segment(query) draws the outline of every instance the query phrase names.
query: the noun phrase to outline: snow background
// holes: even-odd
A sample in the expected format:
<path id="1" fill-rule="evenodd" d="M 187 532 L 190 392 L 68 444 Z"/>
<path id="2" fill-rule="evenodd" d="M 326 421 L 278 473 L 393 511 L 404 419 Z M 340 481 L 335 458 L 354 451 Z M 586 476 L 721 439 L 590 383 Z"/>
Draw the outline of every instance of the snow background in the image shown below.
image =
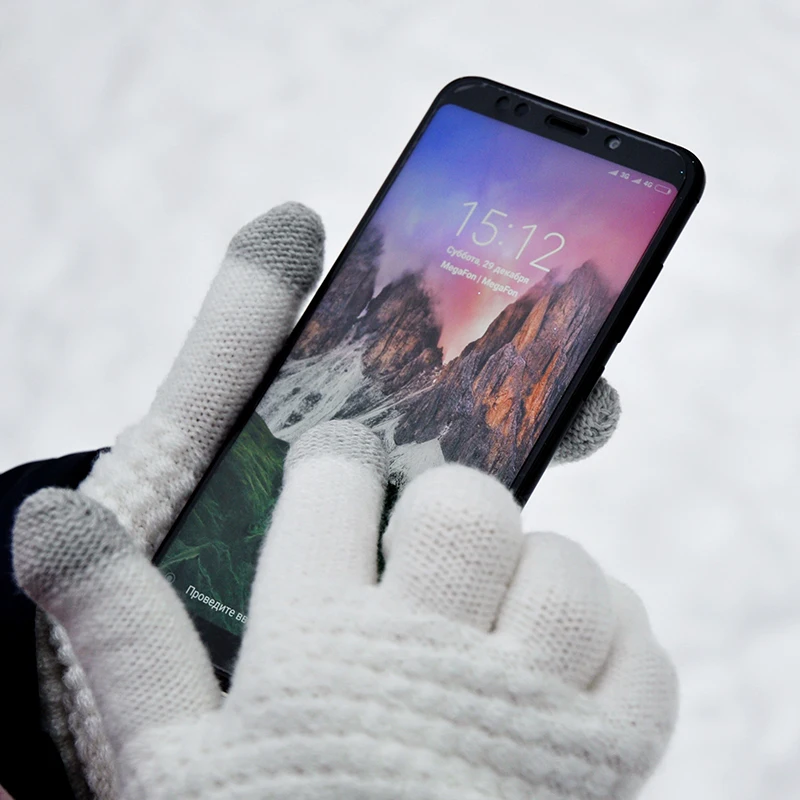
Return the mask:
<path id="1" fill-rule="evenodd" d="M 330 265 L 439 87 L 460 74 L 481 74 L 685 145 L 702 157 L 708 172 L 708 191 L 606 374 L 621 392 L 625 410 L 619 431 L 605 451 L 583 464 L 550 470 L 524 513 L 529 527 L 558 530 L 583 542 L 609 571 L 633 585 L 646 600 L 657 632 L 678 663 L 683 685 L 682 717 L 670 753 L 644 793 L 646 799 L 790 797 L 800 792 L 800 541 L 792 515 L 800 455 L 798 270 L 800 193 L 796 150 L 800 77 L 800 5 L 793 1 L 557 2 L 297 2 L 291 3 L 9 0 L 0 7 L 0 440 L 0 470 L 28 460 L 109 444 L 117 431 L 143 413 L 194 317 L 230 235 L 249 218 L 286 199 L 300 199 L 323 214 Z"/>

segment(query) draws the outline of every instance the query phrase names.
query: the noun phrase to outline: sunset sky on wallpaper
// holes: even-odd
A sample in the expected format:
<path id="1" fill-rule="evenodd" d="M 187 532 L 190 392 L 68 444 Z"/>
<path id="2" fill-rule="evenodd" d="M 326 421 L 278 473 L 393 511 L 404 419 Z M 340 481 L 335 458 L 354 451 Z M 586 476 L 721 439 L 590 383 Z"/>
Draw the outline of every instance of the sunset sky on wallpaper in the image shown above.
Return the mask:
<path id="1" fill-rule="evenodd" d="M 456 356 L 466 344 L 480 336 L 512 298 L 439 268 L 443 260 L 512 287 L 522 294 L 547 273 L 528 264 L 561 244 L 560 236 L 543 237 L 550 232 L 564 236 L 563 249 L 540 262 L 560 281 L 587 260 L 592 260 L 613 290 L 620 292 L 675 197 L 675 189 L 668 195 L 608 174 L 616 164 L 452 105 L 439 110 L 376 214 L 375 222 L 385 234 L 385 248 L 378 275 L 376 291 L 405 272 L 424 270 L 435 299 L 443 331 L 441 341 L 446 361 Z M 530 284 L 520 284 L 446 253 L 451 246 L 531 278 Z M 492 215 L 490 220 L 499 230 L 491 244 L 480 246 L 471 237 L 485 241 L 494 235 L 490 226 L 480 224 L 491 207 L 509 216 Z M 520 258 L 516 258 L 529 232 L 523 226 L 538 225 Z M 460 236 L 456 234 L 472 207 L 464 204 L 478 202 Z M 649 177 L 633 172 L 630 180 Z"/>

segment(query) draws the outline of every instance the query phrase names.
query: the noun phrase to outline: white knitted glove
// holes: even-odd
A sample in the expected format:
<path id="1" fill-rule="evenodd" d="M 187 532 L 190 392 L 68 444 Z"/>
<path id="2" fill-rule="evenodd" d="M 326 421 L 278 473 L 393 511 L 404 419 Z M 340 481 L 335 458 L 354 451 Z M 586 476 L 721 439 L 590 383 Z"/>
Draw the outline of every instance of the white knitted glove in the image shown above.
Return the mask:
<path id="1" fill-rule="evenodd" d="M 383 541 L 386 570 L 378 584 L 375 555 L 386 475 L 386 457 L 374 435 L 352 423 L 332 421 L 305 435 L 289 450 L 284 485 L 259 562 L 246 631 L 229 694 L 223 701 L 203 646 L 177 595 L 109 511 L 78 492 L 48 488 L 26 501 L 17 518 L 14 557 L 19 585 L 64 625 L 95 694 L 119 768 L 121 795 L 128 800 L 335 800 L 422 800 L 571 799 L 622 800 L 633 796 L 661 757 L 674 723 L 677 686 L 669 660 L 653 638 L 642 605 L 629 589 L 609 580 L 579 546 L 554 535 L 522 535 L 519 510 L 508 491 L 490 477 L 458 465 L 441 466 L 419 476 L 400 497 Z"/>
<path id="2" fill-rule="evenodd" d="M 244 227 L 233 240 L 194 327 L 145 419 L 121 434 L 110 453 L 102 455 L 79 491 L 110 509 L 138 546 L 149 555 L 157 547 L 257 384 L 292 323 L 303 296 L 316 279 L 321 268 L 323 233 L 318 217 L 298 204 L 285 204 Z M 79 798 L 115 799 L 118 795 L 113 755 L 87 679 L 63 628 L 39 616 L 37 634 L 40 680 L 46 717 Z M 592 453 L 611 436 L 619 414 L 618 396 L 606 382 L 600 381 L 564 438 L 554 460 L 573 460 Z"/>

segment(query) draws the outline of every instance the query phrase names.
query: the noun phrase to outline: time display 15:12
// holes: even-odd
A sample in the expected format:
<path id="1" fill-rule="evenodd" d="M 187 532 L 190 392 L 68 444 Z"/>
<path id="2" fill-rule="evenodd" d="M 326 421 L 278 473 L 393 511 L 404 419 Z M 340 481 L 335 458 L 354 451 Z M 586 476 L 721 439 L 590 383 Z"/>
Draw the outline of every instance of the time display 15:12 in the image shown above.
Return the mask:
<path id="1" fill-rule="evenodd" d="M 482 247 L 492 245 L 499 233 L 498 224 L 492 219 L 498 217 L 507 218 L 508 214 L 492 207 L 478 225 L 478 230 L 473 230 L 471 237 L 474 244 Z M 550 232 L 541 237 L 546 241 L 550 239 L 557 241 L 557 247 L 529 262 L 529 265 L 545 272 L 550 272 L 549 268 L 540 264 L 543 260 L 559 252 L 565 245 L 566 241 L 564 236 L 557 232 Z M 528 246 L 538 227 L 536 223 L 521 226 L 521 230 L 528 232 L 524 240 L 516 253 L 515 260 L 519 260 Z M 469 210 L 455 236 L 460 236 L 466 227 L 478 206 L 478 201 L 463 203 Z M 507 224 L 509 229 L 513 228 L 513 224 Z"/>

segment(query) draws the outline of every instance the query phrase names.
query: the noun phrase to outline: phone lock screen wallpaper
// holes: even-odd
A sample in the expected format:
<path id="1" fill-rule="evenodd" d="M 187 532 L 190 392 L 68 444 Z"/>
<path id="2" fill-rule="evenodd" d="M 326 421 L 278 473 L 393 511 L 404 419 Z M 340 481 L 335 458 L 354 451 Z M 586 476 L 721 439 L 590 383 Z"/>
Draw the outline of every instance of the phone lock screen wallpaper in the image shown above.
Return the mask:
<path id="1" fill-rule="evenodd" d="M 311 427 L 328 419 L 355 419 L 379 433 L 391 455 L 391 480 L 399 487 L 428 466 L 451 460 L 482 469 L 511 484 L 675 198 L 676 187 L 623 169 L 609 161 L 450 104 L 439 109 L 311 317 L 280 372 L 182 520 L 158 564 L 193 613 L 234 634 L 242 634 L 257 557 L 281 486 L 283 461 L 290 443 Z"/>

